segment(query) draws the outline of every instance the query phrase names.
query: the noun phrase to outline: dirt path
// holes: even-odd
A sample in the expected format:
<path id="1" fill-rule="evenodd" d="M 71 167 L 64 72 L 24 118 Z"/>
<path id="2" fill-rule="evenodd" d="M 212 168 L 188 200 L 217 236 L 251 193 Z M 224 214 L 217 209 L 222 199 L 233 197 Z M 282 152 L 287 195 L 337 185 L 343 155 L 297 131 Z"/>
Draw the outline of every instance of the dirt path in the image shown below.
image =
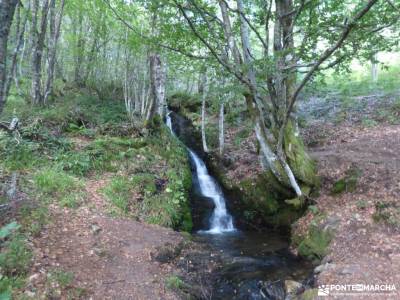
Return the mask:
<path id="1" fill-rule="evenodd" d="M 172 267 L 167 264 L 159 264 L 151 259 L 151 253 L 155 248 L 163 245 L 168 242 L 174 244 L 182 241 L 182 237 L 177 233 L 162 227 L 149 225 L 126 219 L 108 217 L 105 211 L 107 205 L 97 190 L 104 184 L 104 180 L 99 181 L 90 181 L 87 185 L 88 196 L 87 203 L 76 210 L 64 209 L 54 206 L 50 207 L 52 222 L 46 226 L 40 237 L 34 240 L 34 264 L 29 281 L 30 289 L 26 293 L 36 299 L 176 299 L 175 295 L 164 286 L 165 279 L 169 276 Z"/>
<path id="2" fill-rule="evenodd" d="M 400 171 L 400 126 L 382 126 L 365 129 L 347 126 L 323 128 L 327 137 L 321 146 L 312 148 L 312 155 L 318 161 L 319 173 L 322 179 L 322 186 L 321 195 L 316 199 L 318 208 L 329 216 L 340 220 L 335 236 L 329 248 L 330 253 L 323 261 L 322 271 L 317 276 L 317 285 L 344 284 L 395 284 L 398 292 L 394 295 L 381 294 L 365 296 L 363 299 L 400 299 Z M 355 190 L 336 195 L 331 194 L 332 185 L 343 177 L 351 169 L 359 169 L 360 175 Z M 303 218 L 300 222 L 310 222 L 310 214 Z M 345 295 L 339 299 L 346 299 Z M 353 295 L 347 297 L 354 299 Z"/>

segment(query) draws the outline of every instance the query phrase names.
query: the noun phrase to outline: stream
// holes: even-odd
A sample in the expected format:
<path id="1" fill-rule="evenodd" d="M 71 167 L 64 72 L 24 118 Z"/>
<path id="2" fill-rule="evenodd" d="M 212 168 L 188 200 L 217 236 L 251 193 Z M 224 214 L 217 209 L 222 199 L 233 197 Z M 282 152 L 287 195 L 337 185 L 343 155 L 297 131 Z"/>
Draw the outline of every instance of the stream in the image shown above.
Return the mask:
<path id="1" fill-rule="evenodd" d="M 290 299 L 285 294 L 285 280 L 292 280 L 306 284 L 312 269 L 311 264 L 293 255 L 289 250 L 289 238 L 275 231 L 259 232 L 245 231 L 235 227 L 235 222 L 227 208 L 227 200 L 222 189 L 216 180 L 210 175 L 204 162 L 195 151 L 187 147 L 192 168 L 193 186 L 193 196 L 192 202 L 199 202 L 195 207 L 206 207 L 201 212 L 201 224 L 195 224 L 194 240 L 200 243 L 207 243 L 214 251 L 219 253 L 223 266 L 218 272 L 214 283 L 212 299 Z M 168 112 L 166 119 L 166 123 L 175 137 L 178 135 L 173 131 L 172 120 Z"/>

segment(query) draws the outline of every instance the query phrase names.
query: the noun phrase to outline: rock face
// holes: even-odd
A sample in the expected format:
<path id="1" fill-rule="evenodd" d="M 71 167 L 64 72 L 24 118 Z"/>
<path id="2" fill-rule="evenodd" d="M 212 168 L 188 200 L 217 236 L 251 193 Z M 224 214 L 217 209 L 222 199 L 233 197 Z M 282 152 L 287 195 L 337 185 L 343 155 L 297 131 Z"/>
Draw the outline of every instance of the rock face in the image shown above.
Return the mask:
<path id="1" fill-rule="evenodd" d="M 296 295 L 304 289 L 302 284 L 296 281 L 290 280 L 285 280 L 285 283 L 284 281 L 286 295 L 296 296 L 294 295 Z"/>

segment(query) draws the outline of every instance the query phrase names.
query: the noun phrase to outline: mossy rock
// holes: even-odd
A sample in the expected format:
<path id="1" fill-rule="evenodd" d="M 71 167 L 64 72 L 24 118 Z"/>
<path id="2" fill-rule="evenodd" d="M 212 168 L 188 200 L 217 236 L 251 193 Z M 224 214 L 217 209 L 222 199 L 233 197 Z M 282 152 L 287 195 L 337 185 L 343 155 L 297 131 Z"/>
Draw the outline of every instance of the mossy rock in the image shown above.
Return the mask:
<path id="1" fill-rule="evenodd" d="M 298 250 L 299 255 L 300 255 L 314 261 L 318 261 L 322 259 L 327 253 L 328 246 L 333 237 L 333 232 L 330 230 L 326 230 L 322 229 L 315 225 L 311 225 L 309 229 L 308 235 L 299 243 Z"/>

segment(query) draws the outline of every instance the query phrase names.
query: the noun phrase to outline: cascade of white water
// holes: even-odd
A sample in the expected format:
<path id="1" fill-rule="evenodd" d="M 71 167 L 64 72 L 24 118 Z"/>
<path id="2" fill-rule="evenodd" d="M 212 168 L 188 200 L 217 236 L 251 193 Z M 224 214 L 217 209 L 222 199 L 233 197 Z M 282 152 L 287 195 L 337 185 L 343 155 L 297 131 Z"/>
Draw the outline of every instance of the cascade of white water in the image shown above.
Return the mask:
<path id="1" fill-rule="evenodd" d="M 210 229 L 202 232 L 210 233 L 215 234 L 226 232 L 235 231 L 232 216 L 228 212 L 226 208 L 225 198 L 221 189 L 218 185 L 216 181 L 210 176 L 206 167 L 204 163 L 193 150 L 188 149 L 190 157 L 193 162 L 195 166 L 196 175 L 198 179 L 201 194 L 205 197 L 212 199 L 215 206 L 212 215 L 210 219 Z M 171 131 L 174 136 L 175 134 L 173 130 L 171 118 L 168 111 L 167 113 L 166 120 L 166 124 Z"/>

